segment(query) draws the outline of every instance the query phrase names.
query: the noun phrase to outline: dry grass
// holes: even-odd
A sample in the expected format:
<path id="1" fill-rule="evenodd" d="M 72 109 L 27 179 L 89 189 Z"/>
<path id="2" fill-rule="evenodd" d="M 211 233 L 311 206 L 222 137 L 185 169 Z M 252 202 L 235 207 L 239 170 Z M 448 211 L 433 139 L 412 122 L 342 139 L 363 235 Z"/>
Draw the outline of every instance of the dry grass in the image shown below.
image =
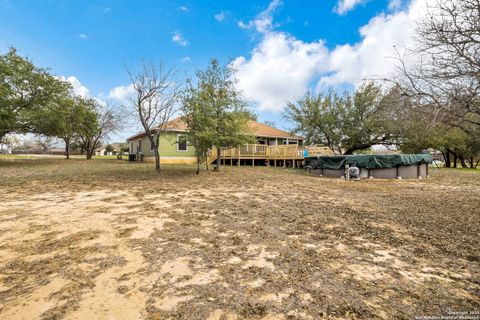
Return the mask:
<path id="1" fill-rule="evenodd" d="M 152 164 L 133 164 L 116 160 L 88 161 L 80 160 L 0 158 L 0 319 L 247 319 L 410 319 L 415 316 L 447 314 L 448 310 L 472 311 L 480 307 L 480 263 L 478 238 L 480 233 L 480 174 L 433 169 L 432 178 L 423 180 L 371 180 L 352 182 L 308 176 L 301 171 L 267 168 L 227 168 L 221 173 L 203 172 L 197 177 L 192 166 L 166 167 L 160 176 L 152 172 Z"/>

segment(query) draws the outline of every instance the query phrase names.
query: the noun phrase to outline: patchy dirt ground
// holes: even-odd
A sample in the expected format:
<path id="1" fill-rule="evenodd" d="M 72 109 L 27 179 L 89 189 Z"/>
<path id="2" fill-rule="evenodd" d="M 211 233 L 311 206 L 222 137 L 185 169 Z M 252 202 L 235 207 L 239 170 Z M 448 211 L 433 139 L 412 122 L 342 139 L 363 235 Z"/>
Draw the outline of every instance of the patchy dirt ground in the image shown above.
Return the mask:
<path id="1" fill-rule="evenodd" d="M 416 316 L 446 315 L 450 311 L 480 311 L 480 174 L 432 170 L 432 178 L 423 180 L 371 180 L 352 182 L 308 176 L 299 171 L 263 168 L 226 168 L 222 173 L 202 172 L 198 177 L 190 167 L 166 167 L 160 177 L 151 172 L 151 164 L 131 164 L 117 161 L 11 160 L 0 159 L 0 319 L 342 319 L 410 319 Z"/>

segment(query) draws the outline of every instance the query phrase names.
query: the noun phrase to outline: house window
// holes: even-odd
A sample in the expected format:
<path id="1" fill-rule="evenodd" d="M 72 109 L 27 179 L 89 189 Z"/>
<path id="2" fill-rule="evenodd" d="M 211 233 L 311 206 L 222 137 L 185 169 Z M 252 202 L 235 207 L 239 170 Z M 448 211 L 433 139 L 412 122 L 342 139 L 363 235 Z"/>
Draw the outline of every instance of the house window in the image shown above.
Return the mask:
<path id="1" fill-rule="evenodd" d="M 130 144 L 130 153 L 133 153 L 134 152 L 133 143 L 132 141 Z"/>
<path id="2" fill-rule="evenodd" d="M 177 150 L 180 151 L 187 151 L 188 149 L 187 139 L 186 135 L 178 135 L 177 138 Z"/>
<path id="3" fill-rule="evenodd" d="M 138 152 L 142 152 L 142 141 L 140 138 L 138 145 Z"/>

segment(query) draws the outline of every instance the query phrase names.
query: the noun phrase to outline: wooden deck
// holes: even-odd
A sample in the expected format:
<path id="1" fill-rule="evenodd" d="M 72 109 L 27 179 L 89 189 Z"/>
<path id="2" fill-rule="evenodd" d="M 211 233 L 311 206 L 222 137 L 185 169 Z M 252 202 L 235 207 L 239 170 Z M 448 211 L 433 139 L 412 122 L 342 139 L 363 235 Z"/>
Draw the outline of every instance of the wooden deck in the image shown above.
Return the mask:
<path id="1" fill-rule="evenodd" d="M 297 167 L 304 159 L 304 150 L 307 149 L 309 156 L 327 155 L 332 154 L 328 147 L 306 147 L 294 145 L 288 145 L 272 146 L 257 144 L 246 144 L 239 147 L 220 150 L 221 160 L 223 164 L 238 165 L 249 163 L 253 166 L 257 164 L 261 164 L 277 166 L 288 166 Z M 217 157 L 217 153 L 216 149 L 212 149 L 209 154 L 208 160 L 210 163 L 215 161 Z"/>

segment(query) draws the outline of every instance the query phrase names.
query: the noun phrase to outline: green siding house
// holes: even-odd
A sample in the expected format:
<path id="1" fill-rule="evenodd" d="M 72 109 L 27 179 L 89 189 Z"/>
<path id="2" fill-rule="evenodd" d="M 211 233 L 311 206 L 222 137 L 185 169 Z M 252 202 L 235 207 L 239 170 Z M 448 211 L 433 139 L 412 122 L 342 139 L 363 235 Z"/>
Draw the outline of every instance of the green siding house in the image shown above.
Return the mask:
<path id="1" fill-rule="evenodd" d="M 195 163 L 196 161 L 194 147 L 188 144 L 186 132 L 186 127 L 179 117 L 167 123 L 165 132 L 160 133 L 159 142 L 160 159 L 161 163 Z M 149 139 L 143 132 L 127 139 L 130 154 L 136 154 L 138 159 L 140 155 L 143 155 L 145 161 L 153 161 L 154 156 L 154 152 Z"/>
<path id="2" fill-rule="evenodd" d="M 188 129 L 185 123 L 178 117 L 168 122 L 164 130 L 159 137 L 159 145 L 160 159 L 161 163 L 173 164 L 190 163 L 196 163 L 195 150 L 193 146 L 189 145 L 187 138 Z M 255 136 L 258 144 L 267 146 L 290 145 L 302 146 L 304 138 L 289 133 L 261 123 L 251 120 L 249 123 L 249 134 Z M 130 154 L 136 154 L 138 159 L 142 154 L 144 161 L 154 161 L 154 152 L 147 136 L 142 132 L 127 139 Z"/>

